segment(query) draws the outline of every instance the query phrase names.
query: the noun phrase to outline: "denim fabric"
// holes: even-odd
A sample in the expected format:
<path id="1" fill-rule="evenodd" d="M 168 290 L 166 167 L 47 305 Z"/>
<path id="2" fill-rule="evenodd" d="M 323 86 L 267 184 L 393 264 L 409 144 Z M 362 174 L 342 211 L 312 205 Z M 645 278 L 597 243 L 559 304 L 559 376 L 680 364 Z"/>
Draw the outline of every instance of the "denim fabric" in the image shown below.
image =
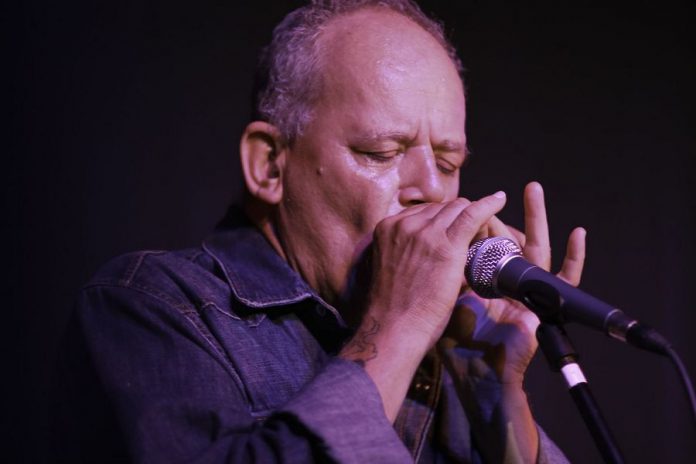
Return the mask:
<path id="1" fill-rule="evenodd" d="M 385 419 L 378 390 L 360 366 L 334 357 L 350 334 L 338 312 L 324 301 L 281 259 L 253 226 L 240 219 L 208 237 L 200 248 L 174 252 L 146 251 L 126 255 L 109 262 L 81 291 L 66 342 L 57 435 L 61 461 L 72 462 L 346 462 L 478 462 L 476 451 L 472 449 L 467 419 L 438 360 L 428 356 L 419 370 L 394 426 Z M 542 436 L 543 459 L 557 456 L 555 448 Z"/>

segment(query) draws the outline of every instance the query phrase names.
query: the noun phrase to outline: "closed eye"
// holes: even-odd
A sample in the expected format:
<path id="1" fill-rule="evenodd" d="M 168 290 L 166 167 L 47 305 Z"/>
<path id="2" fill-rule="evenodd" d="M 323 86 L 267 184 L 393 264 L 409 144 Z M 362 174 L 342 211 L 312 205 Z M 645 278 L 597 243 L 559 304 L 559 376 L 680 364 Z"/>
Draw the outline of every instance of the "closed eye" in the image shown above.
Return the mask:
<path id="1" fill-rule="evenodd" d="M 439 170 L 444 174 L 449 175 L 453 175 L 458 171 L 459 167 L 445 160 L 438 160 L 437 165 Z"/>
<path id="2" fill-rule="evenodd" d="M 371 162 L 382 164 L 390 162 L 400 154 L 400 150 L 378 151 L 369 151 L 353 150 L 358 154 L 367 158 Z"/>

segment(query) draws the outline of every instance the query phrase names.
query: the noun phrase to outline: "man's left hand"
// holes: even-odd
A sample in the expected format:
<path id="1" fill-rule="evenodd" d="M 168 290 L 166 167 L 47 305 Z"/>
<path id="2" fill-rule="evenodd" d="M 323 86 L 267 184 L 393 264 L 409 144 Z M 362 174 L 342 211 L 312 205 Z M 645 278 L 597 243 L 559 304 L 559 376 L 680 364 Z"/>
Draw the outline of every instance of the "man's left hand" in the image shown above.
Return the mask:
<path id="1" fill-rule="evenodd" d="M 522 384 L 524 374 L 537 348 L 535 332 L 539 322 L 538 317 L 519 302 L 508 298 L 494 299 L 484 299 L 476 295 L 470 290 L 466 290 L 459 300 L 441 343 L 451 347 L 455 345 L 481 360 L 470 367 L 468 375 L 477 375 L 506 384 L 515 383 Z M 505 236 L 515 241 L 520 247 L 526 260 L 548 271 L 551 264 L 551 250 L 543 189 L 536 181 L 526 185 L 524 193 L 525 227 L 524 234 L 494 219 L 488 224 L 487 236 Z M 570 233 L 564 262 L 558 276 L 574 286 L 580 282 L 585 256 L 585 229 L 577 228 Z"/>

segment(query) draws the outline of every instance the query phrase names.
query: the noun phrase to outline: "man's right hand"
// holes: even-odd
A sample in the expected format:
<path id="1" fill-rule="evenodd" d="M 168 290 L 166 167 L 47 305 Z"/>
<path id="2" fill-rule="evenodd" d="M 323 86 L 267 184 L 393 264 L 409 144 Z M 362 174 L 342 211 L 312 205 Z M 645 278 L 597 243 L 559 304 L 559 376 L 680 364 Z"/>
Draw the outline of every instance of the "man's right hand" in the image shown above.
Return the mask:
<path id="1" fill-rule="evenodd" d="M 340 357 L 362 363 L 375 383 L 382 397 L 387 418 L 394 421 L 417 367 L 425 354 L 438 340 L 446 326 L 462 286 L 467 249 L 477 233 L 505 205 L 505 194 L 500 192 L 473 202 L 460 198 L 449 202 L 417 205 L 381 221 L 375 228 L 372 255 L 372 277 L 364 316 L 355 335 L 340 353 Z"/>

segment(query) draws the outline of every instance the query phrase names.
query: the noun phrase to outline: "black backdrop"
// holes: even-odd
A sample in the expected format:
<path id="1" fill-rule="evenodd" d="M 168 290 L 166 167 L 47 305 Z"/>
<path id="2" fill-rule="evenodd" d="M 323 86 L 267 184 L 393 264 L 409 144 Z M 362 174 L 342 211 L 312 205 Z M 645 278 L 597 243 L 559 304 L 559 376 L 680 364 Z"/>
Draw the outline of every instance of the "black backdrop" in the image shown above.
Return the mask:
<path id="1" fill-rule="evenodd" d="M 72 301 L 80 285 L 108 258 L 133 249 L 193 246 L 209 231 L 241 188 L 236 142 L 247 117 L 254 58 L 276 22 L 298 2 L 148 1 L 115 2 L 25 2 L 3 11 L 3 34 L 9 35 L 5 74 L 11 78 L 6 108 L 11 116 L 6 144 L 2 225 L 6 245 L 5 305 L 3 386 L 5 438 L 15 462 L 51 461 L 43 444 L 47 437 L 45 421 L 53 359 Z M 561 1 L 527 5 L 477 1 L 422 1 L 423 9 L 444 19 L 468 71 L 468 128 L 473 157 L 462 179 L 462 194 L 473 198 L 503 188 L 511 198 L 502 219 L 521 226 L 521 189 L 528 180 L 540 180 L 546 188 L 556 266 L 571 228 L 581 224 L 588 229 L 589 254 L 582 287 L 657 328 L 674 343 L 692 373 L 696 374 L 694 286 L 695 115 L 694 9 L 685 4 L 636 2 L 629 6 L 560 6 Z M 629 462 L 686 462 L 696 454 L 696 435 L 678 379 L 667 360 L 628 347 L 580 327 L 570 327 L 587 375 Z M 535 414 L 547 431 L 576 462 L 597 462 L 600 458 L 559 379 L 538 355 L 530 369 L 528 387 Z"/>

